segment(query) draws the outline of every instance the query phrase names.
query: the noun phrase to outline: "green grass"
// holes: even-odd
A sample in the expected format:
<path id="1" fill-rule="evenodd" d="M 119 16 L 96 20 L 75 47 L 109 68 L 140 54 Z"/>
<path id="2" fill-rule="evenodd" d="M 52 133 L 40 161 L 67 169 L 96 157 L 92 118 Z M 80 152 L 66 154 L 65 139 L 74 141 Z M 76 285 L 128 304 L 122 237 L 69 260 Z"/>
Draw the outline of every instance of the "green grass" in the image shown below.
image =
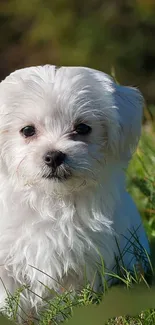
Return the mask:
<path id="1" fill-rule="evenodd" d="M 155 240 L 155 174 L 154 170 L 155 162 L 155 158 L 154 131 L 152 130 L 148 132 L 144 131 L 138 148 L 128 169 L 127 174 L 127 187 L 134 199 L 142 216 L 150 241 L 152 247 L 154 246 Z M 73 307 L 86 306 L 93 304 L 99 304 L 104 298 L 105 293 L 103 294 L 98 294 L 93 291 L 89 284 L 83 289 L 83 290 L 75 295 L 70 292 L 65 292 L 60 295 L 56 295 L 52 300 L 48 301 L 46 307 L 40 314 L 37 324 L 44 325 L 57 324 L 59 319 L 64 320 L 70 317 L 73 312 Z M 112 318 L 105 325 L 151 325 L 155 324 L 155 310 L 150 309 L 150 310 L 143 311 L 138 315 L 134 317 L 129 316 Z M 124 269 L 124 276 L 121 280 L 123 284 L 126 288 L 130 288 L 135 284 L 144 283 L 146 287 L 148 286 L 142 274 L 135 271 L 135 274 L 131 274 Z M 8 296 L 6 303 L 6 310 L 12 320 L 16 320 L 18 308 L 17 307 L 20 297 L 20 291 L 18 291 L 14 297 Z M 30 325 L 34 324 L 34 320 L 29 320 L 27 324 Z M 104 272 L 104 265 L 103 267 L 103 274 Z"/>

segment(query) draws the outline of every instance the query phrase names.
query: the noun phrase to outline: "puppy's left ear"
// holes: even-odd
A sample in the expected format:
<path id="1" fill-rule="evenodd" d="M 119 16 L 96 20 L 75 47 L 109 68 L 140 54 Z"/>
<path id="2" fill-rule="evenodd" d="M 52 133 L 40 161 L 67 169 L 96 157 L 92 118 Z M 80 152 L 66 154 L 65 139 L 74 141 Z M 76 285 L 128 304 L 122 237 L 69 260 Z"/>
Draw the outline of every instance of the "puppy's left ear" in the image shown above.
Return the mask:
<path id="1" fill-rule="evenodd" d="M 115 101 L 117 109 L 118 116 L 119 130 L 120 135 L 119 140 L 119 150 L 121 158 L 129 161 L 133 153 L 137 146 L 140 137 L 141 131 L 142 117 L 144 101 L 143 97 L 139 90 L 135 88 L 116 85 L 115 92 Z"/>

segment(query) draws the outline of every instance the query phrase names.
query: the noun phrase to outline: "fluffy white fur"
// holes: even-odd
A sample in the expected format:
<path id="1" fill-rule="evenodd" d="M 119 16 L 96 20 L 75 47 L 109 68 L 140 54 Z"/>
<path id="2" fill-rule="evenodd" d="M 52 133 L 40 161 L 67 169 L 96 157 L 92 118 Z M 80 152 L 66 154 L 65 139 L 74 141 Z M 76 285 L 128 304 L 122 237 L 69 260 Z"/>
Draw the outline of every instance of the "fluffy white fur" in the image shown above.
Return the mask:
<path id="1" fill-rule="evenodd" d="M 123 264 L 129 269 L 136 263 L 140 263 L 141 254 L 137 243 L 131 234 L 135 229 L 141 245 L 149 252 L 148 242 L 138 213 L 134 203 L 125 189 L 125 170 L 140 137 L 143 99 L 140 93 L 137 89 L 116 85 L 112 78 L 101 72 L 92 69 L 80 67 L 62 67 L 58 69 L 54 66 L 47 65 L 17 70 L 0 83 L 0 236 L 0 275 L 5 287 L 12 293 L 25 282 L 36 295 L 28 290 L 24 290 L 21 302 L 25 307 L 27 311 L 32 308 L 37 309 L 41 301 L 40 297 L 46 297 L 47 293 L 43 283 L 61 293 L 61 284 L 66 288 L 77 289 L 84 285 L 85 271 L 88 281 L 92 281 L 101 261 L 102 255 L 107 270 L 113 271 L 120 253 L 118 247 L 123 254 Z M 58 150 L 64 152 L 67 158 L 58 171 L 62 176 L 65 172 L 71 173 L 71 177 L 63 181 L 43 178 L 43 173 L 48 173 L 48 167 L 44 165 L 43 157 L 46 151 Z M 92 132 L 86 136 L 72 135 L 76 123 L 85 123 L 92 127 Z M 35 125 L 38 134 L 26 140 L 19 131 L 24 127 L 31 124 Z M 6 294 L 3 284 L 0 285 L 0 302 L 3 307 Z M 99 290 L 101 282 L 100 276 L 96 274 L 95 289 Z M 124 254 L 127 247 L 127 238 L 130 239 L 128 245 L 129 250 Z M 135 242 L 132 247 L 131 242 Z"/>

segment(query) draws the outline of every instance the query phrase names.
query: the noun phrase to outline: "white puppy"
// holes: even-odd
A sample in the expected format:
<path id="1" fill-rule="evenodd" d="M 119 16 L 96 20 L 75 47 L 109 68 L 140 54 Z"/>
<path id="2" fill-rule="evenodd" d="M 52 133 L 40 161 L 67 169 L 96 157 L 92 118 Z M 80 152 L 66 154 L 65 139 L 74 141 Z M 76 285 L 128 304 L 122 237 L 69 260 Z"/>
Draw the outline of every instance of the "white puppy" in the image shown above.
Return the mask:
<path id="1" fill-rule="evenodd" d="M 0 226 L 0 274 L 2 281 L 0 292 L 0 302 L 3 307 L 7 289 L 12 293 L 23 284 L 29 285 L 30 290 L 23 292 L 22 303 L 29 308 L 38 308 L 41 298 L 47 295 L 45 285 L 61 293 L 61 284 L 66 288 L 78 289 L 84 285 L 85 273 L 89 282 L 93 281 L 96 270 L 95 289 L 99 290 L 100 283 L 99 266 L 103 257 L 106 269 L 111 272 L 116 265 L 118 261 L 128 269 L 132 268 L 136 263 L 140 264 L 144 258 L 142 252 L 149 251 L 148 242 L 137 210 L 132 200 L 125 189 L 125 170 L 140 137 L 143 98 L 137 89 L 116 85 L 111 77 L 101 72 L 81 67 L 59 67 L 47 65 L 22 69 L 14 72 L 0 83 Z"/>

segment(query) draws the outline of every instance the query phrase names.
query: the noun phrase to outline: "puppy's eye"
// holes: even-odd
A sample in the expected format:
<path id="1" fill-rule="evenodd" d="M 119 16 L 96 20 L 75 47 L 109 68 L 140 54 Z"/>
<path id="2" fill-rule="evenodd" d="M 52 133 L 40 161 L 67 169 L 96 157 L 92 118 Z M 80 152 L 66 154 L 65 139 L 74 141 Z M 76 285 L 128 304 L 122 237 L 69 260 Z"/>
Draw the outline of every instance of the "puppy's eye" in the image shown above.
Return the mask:
<path id="1" fill-rule="evenodd" d="M 91 128 L 91 127 L 83 123 L 78 124 L 75 128 L 75 131 L 80 135 L 86 135 L 90 133 L 92 129 Z"/>
<path id="2" fill-rule="evenodd" d="M 26 126 L 20 130 L 20 133 L 26 137 L 26 138 L 29 137 L 33 136 L 36 132 L 35 127 L 33 125 L 29 125 L 27 126 Z"/>

